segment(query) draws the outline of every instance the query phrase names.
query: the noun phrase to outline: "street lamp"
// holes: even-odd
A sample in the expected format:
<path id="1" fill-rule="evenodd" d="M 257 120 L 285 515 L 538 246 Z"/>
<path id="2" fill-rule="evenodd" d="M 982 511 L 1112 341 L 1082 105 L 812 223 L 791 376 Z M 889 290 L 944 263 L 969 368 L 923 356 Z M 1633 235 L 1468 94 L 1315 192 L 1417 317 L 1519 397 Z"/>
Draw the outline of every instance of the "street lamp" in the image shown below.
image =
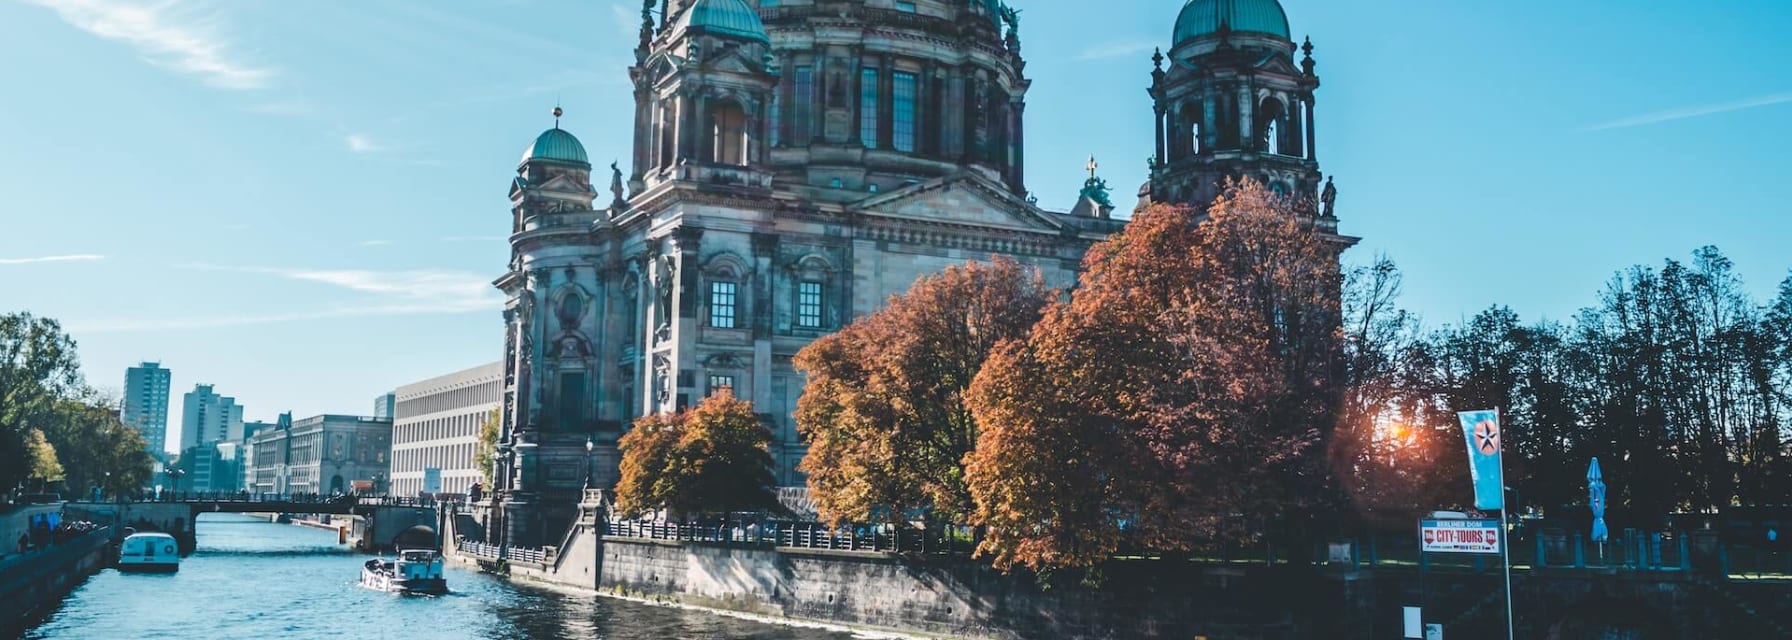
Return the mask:
<path id="1" fill-rule="evenodd" d="M 585 489 L 589 490 L 593 488 L 594 471 L 594 465 L 593 454 L 595 446 L 594 440 L 592 436 L 588 436 L 587 442 L 585 444 L 585 448 L 587 456 L 587 474 L 585 480 Z"/>

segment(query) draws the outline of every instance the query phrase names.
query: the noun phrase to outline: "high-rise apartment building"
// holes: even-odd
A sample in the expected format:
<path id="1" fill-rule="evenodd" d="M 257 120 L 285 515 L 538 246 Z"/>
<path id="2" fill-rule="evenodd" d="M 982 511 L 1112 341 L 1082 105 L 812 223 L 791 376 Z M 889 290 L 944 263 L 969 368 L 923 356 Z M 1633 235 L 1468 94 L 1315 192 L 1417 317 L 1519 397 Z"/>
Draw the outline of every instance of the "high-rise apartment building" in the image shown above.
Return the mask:
<path id="1" fill-rule="evenodd" d="M 194 391 L 186 393 L 183 398 L 183 412 L 181 436 L 181 451 L 223 440 L 239 441 L 243 439 L 243 410 L 233 397 L 217 395 L 212 385 L 200 384 L 195 386 Z"/>
<path id="2" fill-rule="evenodd" d="M 171 371 L 153 362 L 144 362 L 138 366 L 127 369 L 124 387 L 124 401 L 121 417 L 124 423 L 138 430 L 145 440 L 147 450 L 159 459 L 164 457 L 168 430 L 168 406 L 170 398 Z"/>

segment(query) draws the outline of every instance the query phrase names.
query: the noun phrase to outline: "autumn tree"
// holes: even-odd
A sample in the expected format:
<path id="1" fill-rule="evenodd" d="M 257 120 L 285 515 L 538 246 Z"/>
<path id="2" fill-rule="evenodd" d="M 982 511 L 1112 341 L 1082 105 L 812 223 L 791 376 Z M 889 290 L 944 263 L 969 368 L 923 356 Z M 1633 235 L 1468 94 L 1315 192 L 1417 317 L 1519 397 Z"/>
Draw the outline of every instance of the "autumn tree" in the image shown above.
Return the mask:
<path id="1" fill-rule="evenodd" d="M 687 411 L 671 416 L 650 416 L 642 419 L 619 441 L 621 479 L 616 492 L 619 511 L 633 517 L 664 508 L 675 520 L 689 514 L 779 509 L 769 450 L 771 435 L 749 402 L 737 399 L 726 388 Z"/>
<path id="2" fill-rule="evenodd" d="M 1053 304 L 1027 338 L 998 348 L 969 390 L 970 407 L 984 432 L 966 467 L 976 523 L 989 527 L 980 551 L 1002 568 L 1020 564 L 1036 569 L 1090 565 L 1128 544 L 1159 551 L 1190 551 L 1252 538 L 1241 514 L 1273 521 L 1302 510 L 1327 489 L 1324 446 L 1337 415 L 1341 377 L 1338 247 L 1321 234 L 1295 204 L 1249 182 L 1233 185 L 1205 212 L 1159 205 L 1140 214 L 1122 232 L 1093 248 L 1085 260 L 1085 272 L 1069 303 Z"/>
<path id="3" fill-rule="evenodd" d="M 1045 285 L 1041 272 L 1002 256 L 985 263 L 972 261 L 920 279 L 906 293 L 892 297 L 883 308 L 810 345 L 798 353 L 793 362 L 808 380 L 796 412 L 797 429 L 811 442 L 808 455 L 801 464 L 822 517 L 833 521 L 899 518 L 904 513 L 922 508 L 941 520 L 960 521 L 970 513 L 971 499 L 964 480 L 963 461 L 977 444 L 979 429 L 963 395 L 997 343 L 1025 336 L 1057 293 Z"/>
<path id="4" fill-rule="evenodd" d="M 40 489 L 47 487 L 49 483 L 63 479 L 63 468 L 57 456 L 56 449 L 46 438 L 43 432 L 37 429 L 30 429 L 26 434 L 25 441 L 29 466 L 28 477 L 35 481 Z"/>

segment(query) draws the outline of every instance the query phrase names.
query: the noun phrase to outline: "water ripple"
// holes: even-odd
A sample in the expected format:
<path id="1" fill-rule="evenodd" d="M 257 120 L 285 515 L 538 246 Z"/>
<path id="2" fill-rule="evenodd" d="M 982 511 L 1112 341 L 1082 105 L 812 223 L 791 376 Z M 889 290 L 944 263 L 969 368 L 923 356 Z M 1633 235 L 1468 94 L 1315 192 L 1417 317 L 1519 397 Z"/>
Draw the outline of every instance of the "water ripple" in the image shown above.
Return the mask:
<path id="1" fill-rule="evenodd" d="M 356 584 L 362 559 L 344 551 L 331 532 L 273 523 L 233 514 L 206 514 L 198 520 L 198 550 L 172 575 L 121 574 L 107 569 L 77 588 L 61 606 L 25 637 L 35 640 L 101 638 L 353 638 L 357 640 L 414 639 L 601 638 L 611 640 L 714 638 L 765 640 L 844 640 L 848 634 L 765 624 L 689 610 L 671 609 L 535 589 L 452 567 L 448 574 L 452 594 L 442 597 L 403 597 L 362 589 Z"/>

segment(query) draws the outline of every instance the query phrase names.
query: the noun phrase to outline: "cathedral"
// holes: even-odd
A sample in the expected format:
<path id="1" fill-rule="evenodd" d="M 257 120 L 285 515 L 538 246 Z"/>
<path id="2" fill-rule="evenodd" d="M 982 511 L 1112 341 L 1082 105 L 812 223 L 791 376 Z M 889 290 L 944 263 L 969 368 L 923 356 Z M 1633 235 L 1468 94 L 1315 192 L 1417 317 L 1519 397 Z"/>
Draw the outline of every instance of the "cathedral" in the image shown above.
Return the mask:
<path id="1" fill-rule="evenodd" d="M 1056 286 L 1072 285 L 1086 249 L 1125 226 L 1093 168 L 1077 202 L 1063 212 L 1039 206 L 1025 182 L 1026 69 L 1017 12 L 998 0 L 644 0 L 634 63 L 627 71 L 634 89 L 633 151 L 627 165 L 595 170 L 580 140 L 558 126 L 543 132 L 525 152 L 510 187 L 512 260 L 496 286 L 506 294 L 502 430 L 496 461 L 497 527 L 514 545 L 550 542 L 574 517 L 582 488 L 611 486 L 617 478 L 617 441 L 637 416 L 680 410 L 723 388 L 753 403 L 773 435 L 774 474 L 781 485 L 803 485 L 796 467 L 806 450 L 791 418 L 804 382 L 790 363 L 796 351 L 907 290 L 919 276 L 999 254 L 1036 267 Z M 1228 177 L 1250 177 L 1283 193 L 1313 200 L 1314 223 L 1335 236 L 1334 189 L 1320 189 L 1312 100 L 1318 84 L 1310 43 L 1297 48 L 1278 0 L 1188 0 L 1176 20 L 1172 42 L 1149 61 L 1156 137 L 1149 179 L 1138 191 L 1138 208 L 1157 203 L 1206 204 Z"/>

